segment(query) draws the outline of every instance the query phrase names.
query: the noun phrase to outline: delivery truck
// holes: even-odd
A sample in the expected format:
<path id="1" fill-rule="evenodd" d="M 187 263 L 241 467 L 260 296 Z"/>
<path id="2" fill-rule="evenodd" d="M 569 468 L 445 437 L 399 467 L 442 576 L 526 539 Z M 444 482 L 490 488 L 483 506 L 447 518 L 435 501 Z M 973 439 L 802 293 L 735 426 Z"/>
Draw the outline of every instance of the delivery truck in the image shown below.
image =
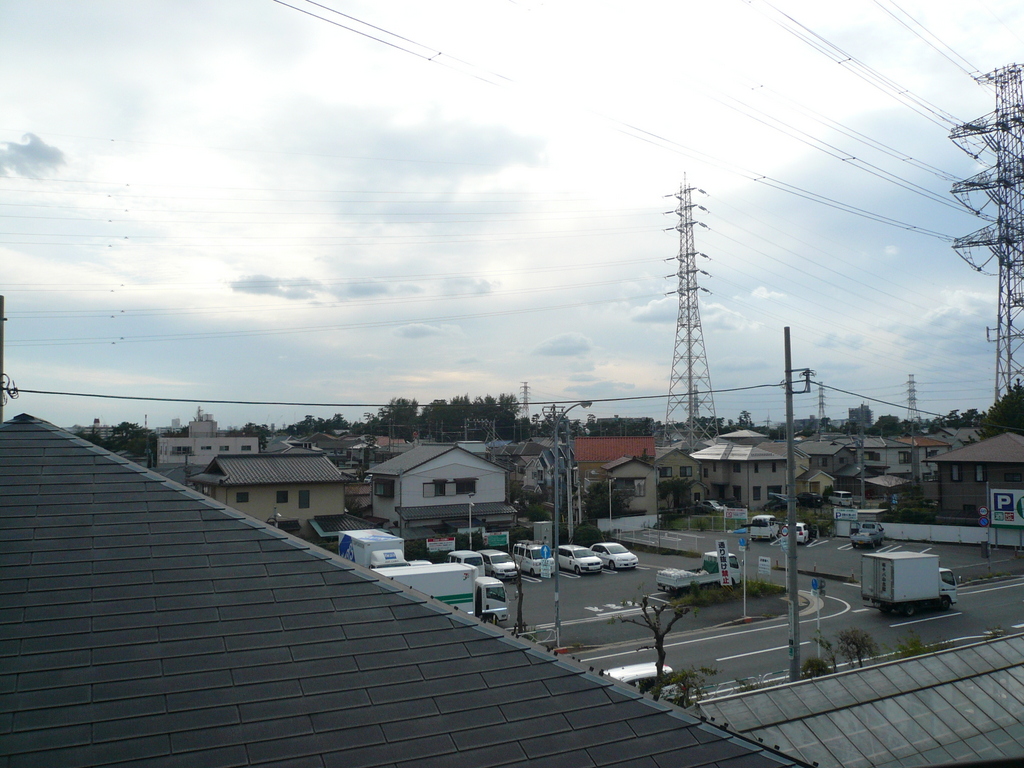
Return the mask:
<path id="1" fill-rule="evenodd" d="M 663 569 L 658 571 L 656 581 L 659 588 L 671 594 L 676 594 L 694 585 L 701 586 L 708 586 L 721 585 L 722 578 L 719 569 L 718 552 L 712 551 L 704 554 L 702 568 L 695 571 L 680 569 Z M 737 557 L 729 552 L 728 559 L 730 572 L 729 576 L 732 587 L 740 584 L 740 567 Z"/>
<path id="2" fill-rule="evenodd" d="M 476 567 L 461 563 L 441 563 L 443 564 L 419 565 L 382 570 L 379 574 L 414 589 L 421 593 L 467 613 L 478 617 L 485 621 L 496 622 L 504 621 L 508 616 L 508 602 L 504 585 L 496 578 L 484 576 L 476 577 Z"/>
<path id="3" fill-rule="evenodd" d="M 865 553 L 861 561 L 861 584 L 862 600 L 885 613 L 896 611 L 912 617 L 918 610 L 933 609 L 945 610 L 957 601 L 957 585 L 952 571 L 940 567 L 937 555 L 909 552 Z"/>
<path id="4" fill-rule="evenodd" d="M 339 540 L 339 556 L 363 566 L 375 569 L 409 565 L 404 556 L 404 539 L 377 529 L 345 531 Z"/>

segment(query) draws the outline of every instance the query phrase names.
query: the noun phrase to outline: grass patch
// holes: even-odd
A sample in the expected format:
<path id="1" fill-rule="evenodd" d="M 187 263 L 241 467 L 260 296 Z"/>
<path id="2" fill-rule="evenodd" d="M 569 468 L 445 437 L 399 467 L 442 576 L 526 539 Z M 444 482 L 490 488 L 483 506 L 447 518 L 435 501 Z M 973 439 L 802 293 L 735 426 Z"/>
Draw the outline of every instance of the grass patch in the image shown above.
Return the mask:
<path id="1" fill-rule="evenodd" d="M 732 588 L 716 586 L 704 586 L 694 585 L 680 594 L 676 601 L 680 604 L 696 608 L 729 603 L 743 599 L 743 589 L 742 585 Z M 761 597 L 784 594 L 786 590 L 784 586 L 760 580 L 753 579 L 747 581 L 747 597 Z"/>

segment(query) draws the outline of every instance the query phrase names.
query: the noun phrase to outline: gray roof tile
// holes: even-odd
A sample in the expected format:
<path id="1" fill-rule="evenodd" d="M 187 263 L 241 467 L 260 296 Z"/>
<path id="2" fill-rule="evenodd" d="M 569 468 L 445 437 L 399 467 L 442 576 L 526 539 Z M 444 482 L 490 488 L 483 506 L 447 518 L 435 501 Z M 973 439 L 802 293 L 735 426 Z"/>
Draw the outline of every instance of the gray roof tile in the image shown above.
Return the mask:
<path id="1" fill-rule="evenodd" d="M 4 738 L 0 766 L 91 766 L 111 763 L 161 768 L 272 765 L 305 768 L 335 766 L 482 768 L 540 758 L 552 764 L 593 765 L 591 754 L 629 750 L 636 765 L 656 754 L 659 761 L 680 753 L 693 765 L 746 753 L 758 768 L 776 764 L 761 748 L 710 728 L 705 742 L 694 738 L 695 720 L 586 674 L 577 667 L 289 536 L 30 417 L 19 417 L 0 428 L 0 725 Z M 664 746 L 674 734 L 679 747 Z"/>

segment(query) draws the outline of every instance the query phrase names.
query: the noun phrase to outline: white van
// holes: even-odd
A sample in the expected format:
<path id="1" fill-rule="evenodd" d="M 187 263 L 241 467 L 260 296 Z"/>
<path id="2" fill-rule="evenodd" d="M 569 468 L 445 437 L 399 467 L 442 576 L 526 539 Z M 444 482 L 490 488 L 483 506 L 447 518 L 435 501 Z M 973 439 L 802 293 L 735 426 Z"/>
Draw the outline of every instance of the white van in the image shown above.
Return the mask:
<path id="1" fill-rule="evenodd" d="M 539 576 L 545 559 L 542 550 L 543 544 L 535 542 L 524 542 L 517 542 L 513 548 L 513 559 L 522 572 L 534 576 Z M 548 557 L 547 562 L 553 572 L 554 566 L 554 557 Z"/>
<path id="2" fill-rule="evenodd" d="M 853 507 L 853 498 L 851 492 L 847 491 L 833 491 L 829 498 L 829 502 L 834 506 Z"/>
<path id="3" fill-rule="evenodd" d="M 778 535 L 778 524 L 776 518 L 772 515 L 758 515 L 753 517 L 748 525 L 749 536 L 751 540 L 774 540 Z"/>
<path id="4" fill-rule="evenodd" d="M 484 562 L 483 557 L 477 552 L 469 550 L 456 550 L 448 553 L 446 558 L 446 562 L 451 563 L 460 563 L 472 566 L 476 569 L 476 577 L 485 576 Z"/>

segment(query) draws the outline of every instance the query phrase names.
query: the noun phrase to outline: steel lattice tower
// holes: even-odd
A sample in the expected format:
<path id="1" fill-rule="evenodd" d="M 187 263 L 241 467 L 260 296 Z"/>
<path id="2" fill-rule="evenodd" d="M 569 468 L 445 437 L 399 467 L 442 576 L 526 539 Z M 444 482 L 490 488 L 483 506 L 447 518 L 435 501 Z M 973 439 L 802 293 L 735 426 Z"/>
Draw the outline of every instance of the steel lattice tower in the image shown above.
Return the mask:
<path id="1" fill-rule="evenodd" d="M 691 202 L 694 188 L 687 186 L 685 180 L 674 197 L 679 201 L 675 211 L 680 220 L 675 228 L 680 234 L 677 272 L 678 315 L 665 425 L 666 438 L 671 439 L 679 437 L 687 448 L 692 450 L 702 441 L 717 437 L 718 429 L 699 311 L 698 291 L 703 290 L 698 284 L 697 274 L 709 274 L 697 268 L 696 259 L 698 253 L 695 249 L 693 211 L 695 207 L 707 210 Z"/>
<path id="2" fill-rule="evenodd" d="M 950 138 L 975 159 L 981 159 L 983 153 L 994 156 L 994 165 L 976 175 L 953 186 L 951 191 L 965 206 L 992 223 L 970 235 L 955 240 L 953 246 L 974 269 L 981 272 L 994 257 L 998 261 L 999 292 L 995 392 L 997 400 L 1024 376 L 1024 363 L 1021 315 L 1024 310 L 1024 170 L 1024 100 L 1022 96 L 1022 66 L 1011 65 L 979 77 L 979 82 L 995 87 L 996 107 L 993 113 L 955 128 Z M 984 259 L 976 256 L 976 249 L 987 249 Z M 984 210 L 994 203 L 995 215 Z"/>
<path id="3" fill-rule="evenodd" d="M 917 401 L 916 386 L 913 374 L 909 374 L 909 379 L 907 384 L 908 396 L 908 402 L 907 421 L 913 424 L 917 424 L 922 420 L 918 408 Z"/>

